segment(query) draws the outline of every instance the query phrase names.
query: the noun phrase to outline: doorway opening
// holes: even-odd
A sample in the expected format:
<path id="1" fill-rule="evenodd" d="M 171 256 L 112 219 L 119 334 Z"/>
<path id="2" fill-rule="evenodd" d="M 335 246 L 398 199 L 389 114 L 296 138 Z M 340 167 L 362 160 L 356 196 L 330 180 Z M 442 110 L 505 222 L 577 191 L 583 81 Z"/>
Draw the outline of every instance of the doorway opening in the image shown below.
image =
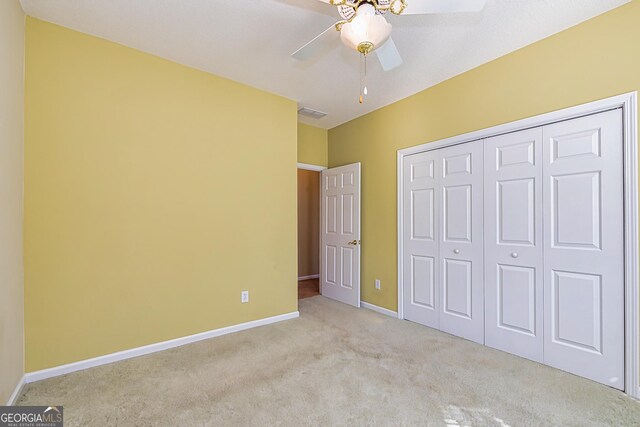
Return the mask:
<path id="1" fill-rule="evenodd" d="M 319 281 L 320 270 L 320 174 L 324 167 L 312 165 L 298 164 L 297 177 L 298 199 L 297 213 L 298 217 L 298 299 L 307 298 L 320 295 Z"/>

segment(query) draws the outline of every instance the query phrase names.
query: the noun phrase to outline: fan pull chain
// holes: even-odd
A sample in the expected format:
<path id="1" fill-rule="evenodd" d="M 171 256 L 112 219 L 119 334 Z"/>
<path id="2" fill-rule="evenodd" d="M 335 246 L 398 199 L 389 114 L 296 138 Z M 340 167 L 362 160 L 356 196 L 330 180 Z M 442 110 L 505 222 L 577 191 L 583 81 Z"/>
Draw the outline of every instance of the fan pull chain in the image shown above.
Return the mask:
<path id="1" fill-rule="evenodd" d="M 364 96 L 367 96 L 368 95 L 367 84 L 367 56 L 365 53 L 364 58 L 364 87 L 363 92 Z"/>
<path id="2" fill-rule="evenodd" d="M 363 102 L 363 80 L 364 82 L 363 73 L 364 75 L 363 68 L 363 60 L 364 62 L 363 56 L 365 55 L 360 55 L 360 64 L 359 71 L 360 76 L 359 99 L 359 103 L 362 104 Z"/>
<path id="3" fill-rule="evenodd" d="M 363 53 L 360 63 L 361 64 L 360 69 L 360 90 L 359 103 L 362 104 L 364 100 L 364 97 L 368 95 L 367 82 L 366 84 L 367 70 L 367 55 Z"/>

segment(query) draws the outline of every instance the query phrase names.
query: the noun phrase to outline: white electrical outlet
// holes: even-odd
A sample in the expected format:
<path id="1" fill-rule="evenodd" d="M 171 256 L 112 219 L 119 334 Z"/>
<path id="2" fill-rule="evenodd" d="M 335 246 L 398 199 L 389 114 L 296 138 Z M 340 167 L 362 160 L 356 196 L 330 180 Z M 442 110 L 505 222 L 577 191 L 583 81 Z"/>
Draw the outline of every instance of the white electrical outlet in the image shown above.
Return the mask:
<path id="1" fill-rule="evenodd" d="M 248 303 L 249 301 L 249 291 L 242 291 L 241 296 L 241 303 Z"/>
<path id="2" fill-rule="evenodd" d="M 379 279 L 376 279 L 375 282 L 375 289 L 380 290 L 381 288 L 381 283 Z"/>

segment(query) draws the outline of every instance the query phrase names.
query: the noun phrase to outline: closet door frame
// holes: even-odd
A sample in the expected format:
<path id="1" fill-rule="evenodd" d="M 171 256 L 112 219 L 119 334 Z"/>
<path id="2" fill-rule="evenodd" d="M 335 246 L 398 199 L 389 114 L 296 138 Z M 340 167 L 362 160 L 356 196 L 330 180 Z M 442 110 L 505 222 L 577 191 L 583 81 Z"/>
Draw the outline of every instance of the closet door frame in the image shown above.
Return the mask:
<path id="1" fill-rule="evenodd" d="M 614 109 L 622 108 L 623 149 L 624 219 L 625 326 L 625 393 L 640 400 L 640 325 L 639 327 L 640 293 L 638 286 L 639 251 L 638 198 L 638 123 L 637 92 L 631 92 L 601 100 L 564 109 L 485 129 L 404 149 L 397 151 L 397 199 L 398 276 L 398 318 L 403 320 L 403 273 L 402 268 L 404 256 L 403 250 L 403 160 L 405 156 L 454 145 L 471 142 L 516 131 L 542 126 Z"/>

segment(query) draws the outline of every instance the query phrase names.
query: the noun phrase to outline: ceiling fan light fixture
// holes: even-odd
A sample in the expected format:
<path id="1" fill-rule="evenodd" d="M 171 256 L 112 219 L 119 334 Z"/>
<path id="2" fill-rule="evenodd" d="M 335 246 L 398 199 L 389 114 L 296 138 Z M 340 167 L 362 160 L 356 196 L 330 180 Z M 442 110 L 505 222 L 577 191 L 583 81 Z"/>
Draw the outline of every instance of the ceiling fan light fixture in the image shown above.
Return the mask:
<path id="1" fill-rule="evenodd" d="M 388 39 L 391 33 L 392 27 L 382 15 L 377 15 L 374 7 L 369 4 L 363 4 L 358 7 L 357 14 L 351 21 L 341 26 L 341 39 L 345 45 L 366 55 L 380 46 Z"/>

